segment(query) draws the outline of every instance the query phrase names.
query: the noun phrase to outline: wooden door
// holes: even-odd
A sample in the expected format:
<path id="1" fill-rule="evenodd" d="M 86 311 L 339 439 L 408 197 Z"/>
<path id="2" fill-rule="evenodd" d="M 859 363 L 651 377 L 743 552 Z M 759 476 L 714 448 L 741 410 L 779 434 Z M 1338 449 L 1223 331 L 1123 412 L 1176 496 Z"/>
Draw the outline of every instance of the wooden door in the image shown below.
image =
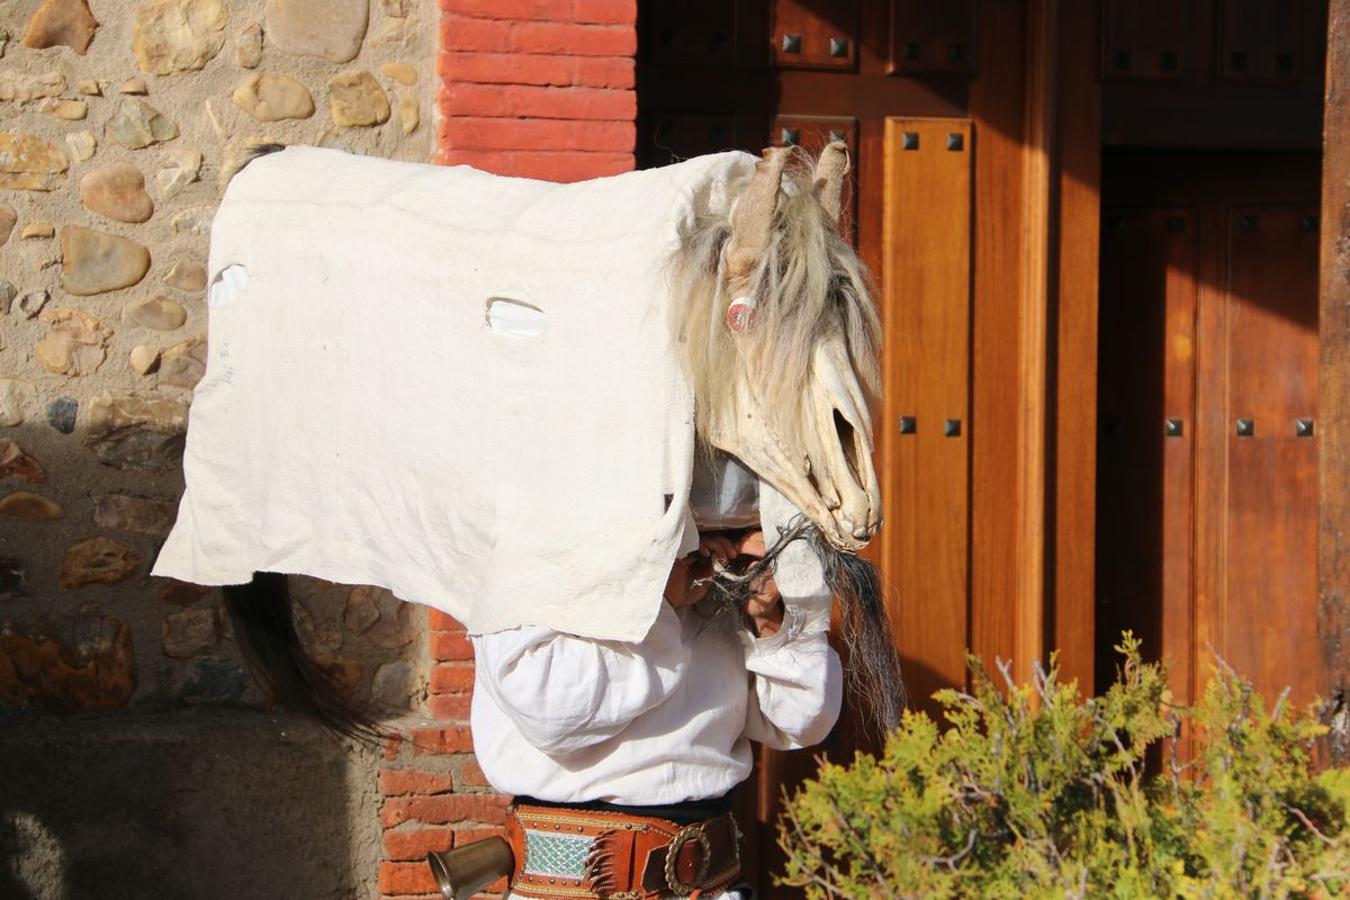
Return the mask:
<path id="1" fill-rule="evenodd" d="M 961 319 L 942 346 L 953 350 L 904 401 L 924 414 L 915 442 L 899 443 L 898 416 L 914 414 L 892 389 L 902 359 L 925 351 L 916 344 L 900 355 L 887 351 L 887 404 L 878 416 L 880 474 L 887 497 L 910 496 L 909 484 L 918 478 L 931 489 L 913 504 L 887 506 L 887 524 L 873 551 L 888 573 L 906 573 L 903 582 L 891 577 L 891 606 L 910 690 L 922 697 L 939 685 L 962 683 L 966 632 L 966 438 L 941 438 L 942 417 L 965 421 L 966 363 L 960 352 L 968 344 L 970 179 L 971 137 L 966 114 L 967 83 L 976 66 L 974 2 L 912 2 L 906 0 L 648 0 L 640 5 L 638 165 L 649 167 L 720 149 L 758 151 L 767 146 L 793 144 L 814 152 L 833 139 L 846 141 L 854 169 L 846 211 L 847 227 L 878 282 L 888 342 L 901 333 L 900 320 L 936 327 L 944 303 L 954 300 Z M 772 884 L 772 873 L 782 870 L 776 825 L 782 795 L 815 771 L 818 753 L 844 762 L 866 741 L 858 716 L 849 710 L 824 746 L 796 753 L 759 752 L 756 773 L 740 795 L 738 812 L 746 828 L 747 869 L 762 897 L 793 896 Z M 944 292 L 929 294 L 924 313 L 916 305 L 902 312 L 889 302 L 903 283 L 894 277 L 896 248 L 927 265 L 931 280 Z M 922 231 L 923 219 L 895 214 L 924 205 L 937 211 L 938 228 Z M 924 131 L 923 152 L 900 151 L 904 132 Z M 944 389 L 953 402 L 940 403 L 925 392 L 948 379 Z M 922 585 L 922 576 L 940 569 L 941 592 Z M 959 151 L 945 150 L 948 131 L 964 135 Z M 944 459 L 912 452 L 918 441 Z M 942 558 L 938 569 L 909 562 Z M 938 361 L 936 345 L 926 352 Z"/>
<path id="2" fill-rule="evenodd" d="M 1127 626 L 1142 636 L 1149 654 L 1170 660 L 1173 688 L 1184 703 L 1193 700 L 1212 670 L 1215 653 L 1272 699 L 1287 687 L 1297 703 L 1325 690 L 1317 645 L 1316 542 L 1317 248 L 1318 158 L 1310 154 L 1131 154 L 1109 156 L 1104 177 L 1101 302 L 1098 563 L 1099 681 L 1114 671 L 1110 646 Z"/>
<path id="3" fill-rule="evenodd" d="M 875 428 L 887 523 L 871 549 L 889 586 L 888 605 L 911 699 L 923 707 L 936 687 L 966 685 L 965 651 L 1012 661 L 1020 678 L 1055 645 L 1066 675 L 1091 688 L 1098 150 L 1098 4 L 1009 3 L 1003 0 L 648 0 L 639 5 L 638 160 L 645 167 L 726 148 L 757 152 L 768 144 L 798 144 L 814 151 L 830 139 L 848 141 L 855 166 L 848 227 L 875 279 L 885 332 L 884 395 Z M 779 798 L 815 769 L 814 750 L 795 754 L 760 753 L 757 775 L 741 794 L 749 864 L 765 897 L 792 895 L 772 888 Z M 861 742 L 851 711 L 821 750 L 844 761 Z M 1066 425 L 1046 418 L 1052 405 Z M 1057 131 L 1056 115 L 1074 128 Z"/>

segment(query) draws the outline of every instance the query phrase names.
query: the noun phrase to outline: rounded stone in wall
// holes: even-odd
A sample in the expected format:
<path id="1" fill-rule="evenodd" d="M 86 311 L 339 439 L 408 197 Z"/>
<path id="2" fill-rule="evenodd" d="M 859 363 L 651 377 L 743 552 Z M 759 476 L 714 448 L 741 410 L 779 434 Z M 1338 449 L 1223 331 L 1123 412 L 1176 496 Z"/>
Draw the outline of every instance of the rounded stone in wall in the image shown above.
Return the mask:
<path id="1" fill-rule="evenodd" d="M 46 370 L 55 374 L 82 376 L 96 372 L 106 357 L 106 348 L 114 330 L 94 316 L 82 310 L 58 308 L 44 311 L 38 317 L 49 326 L 49 333 L 34 345 L 33 358 Z"/>
<path id="2" fill-rule="evenodd" d="M 99 24 L 88 7 L 87 0 L 45 0 L 30 19 L 23 38 L 24 46 L 33 49 L 44 49 L 56 46 L 68 46 L 81 56 L 85 54 Z"/>
<path id="3" fill-rule="evenodd" d="M 203 161 L 202 155 L 199 151 L 175 149 L 165 151 L 162 155 L 162 167 L 155 177 L 160 193 L 161 199 L 167 200 L 178 193 L 189 184 L 198 180 Z"/>
<path id="4" fill-rule="evenodd" d="M 159 331 L 172 331 L 180 327 L 186 322 L 187 314 L 185 308 L 180 304 L 165 297 L 157 296 L 133 301 L 124 307 L 122 317 L 124 324 L 143 327 Z"/>
<path id="5" fill-rule="evenodd" d="M 204 290 L 206 286 L 207 274 L 205 267 L 200 261 L 184 257 L 177 260 L 163 279 L 166 284 L 184 291 L 196 292 Z"/>
<path id="6" fill-rule="evenodd" d="M 143 555 L 135 548 L 107 537 L 97 536 L 75 542 L 70 546 L 58 572 L 58 585 L 64 589 L 73 589 L 93 584 L 115 584 L 132 576 L 144 561 Z"/>
<path id="7" fill-rule="evenodd" d="M 407 710 L 420 698 L 422 684 L 421 679 L 415 667 L 408 660 L 400 659 L 384 663 L 376 672 L 372 680 L 371 693 L 371 700 L 378 708 L 392 710 Z"/>
<path id="8" fill-rule="evenodd" d="M 314 114 L 315 108 L 312 96 L 306 87 L 294 77 L 283 73 L 259 73 L 248 77 L 233 93 L 232 102 L 258 121 L 273 121 L 308 118 Z"/>
<path id="9" fill-rule="evenodd" d="M 88 130 L 69 133 L 64 137 L 74 159 L 79 162 L 86 161 L 92 157 L 96 149 L 97 139 L 93 132 Z"/>
<path id="10" fill-rule="evenodd" d="M 9 438 L 0 437 L 0 478 L 18 477 L 31 484 L 42 483 L 46 481 L 45 471 L 37 459 L 23 450 L 16 442 Z"/>
<path id="11" fill-rule="evenodd" d="M 182 399 L 157 393 L 106 389 L 95 394 L 87 403 L 85 443 L 102 463 L 122 469 L 165 470 L 177 465 L 181 459 L 188 406 Z"/>
<path id="12" fill-rule="evenodd" d="M 181 342 L 165 350 L 161 355 L 159 384 L 192 389 L 204 375 L 208 345 L 202 337 L 194 337 Z"/>
<path id="13" fill-rule="evenodd" d="M 368 0 L 267 0 L 265 11 L 266 32 L 272 43 L 284 52 L 297 55 L 321 57 L 337 63 L 349 62 L 358 55 L 368 25 Z"/>
<path id="14" fill-rule="evenodd" d="M 122 100 L 116 112 L 107 125 L 107 138 L 131 150 L 144 148 L 153 144 L 170 140 L 178 136 L 179 132 L 177 124 L 154 107 L 144 101 L 132 98 Z"/>
<path id="15" fill-rule="evenodd" d="M 220 633 L 218 615 L 213 607 L 189 609 L 166 616 L 162 624 L 162 647 L 167 656 L 184 659 L 200 656 L 215 648 L 219 641 Z"/>
<path id="16" fill-rule="evenodd" d="M 235 41 L 236 60 L 241 67 L 248 69 L 254 68 L 260 63 L 262 54 L 264 41 L 262 27 L 258 22 L 251 22 L 236 33 Z"/>
<path id="17" fill-rule="evenodd" d="M 382 124 L 390 118 L 390 107 L 386 94 L 372 74 L 368 70 L 337 75 L 328 81 L 330 108 L 333 120 L 338 126 L 368 126 Z"/>
<path id="18" fill-rule="evenodd" d="M 0 132 L 0 188 L 16 190 L 50 191 L 60 186 L 69 167 L 68 159 L 60 147 L 33 134 Z"/>
<path id="19" fill-rule="evenodd" d="M 179 71 L 199 70 L 219 52 L 224 43 L 228 15 L 222 0 L 150 0 L 137 9 L 133 29 L 132 47 L 140 70 L 160 75 L 167 75 Z"/>
<path id="20" fill-rule="evenodd" d="M 169 500 L 146 497 L 120 492 L 94 494 L 94 521 L 97 527 L 133 533 L 163 537 L 167 536 L 175 520 L 177 504 Z"/>
<path id="21" fill-rule="evenodd" d="M 20 315 L 27 319 L 32 319 L 38 317 L 51 299 L 51 292 L 46 288 L 27 292 L 18 299 L 17 310 Z"/>
<path id="22" fill-rule="evenodd" d="M 0 99 L 24 102 L 42 98 L 52 98 L 60 96 L 67 86 L 67 81 L 63 74 L 55 70 L 34 74 L 26 74 L 20 71 L 8 71 L 0 72 Z"/>
<path id="23" fill-rule="evenodd" d="M 66 98 L 51 98 L 43 101 L 38 106 L 39 111 L 59 119 L 74 121 L 85 119 L 88 112 L 88 104 L 82 100 Z"/>
<path id="24" fill-rule="evenodd" d="M 35 393 L 33 384 L 20 378 L 0 378 L 0 425 L 12 427 L 24 423 L 28 406 L 32 403 Z"/>
<path id="25" fill-rule="evenodd" d="M 396 649 L 406 646 L 414 640 L 418 632 L 417 620 L 414 614 L 415 605 L 399 600 L 389 590 L 367 586 L 357 586 L 350 591 L 343 617 L 344 625 L 349 632 L 362 636 L 377 648 Z"/>
<path id="26" fill-rule="evenodd" d="M 143 344 L 134 347 L 129 354 L 129 365 L 138 375 L 148 375 L 157 369 L 160 359 L 160 350 Z"/>
<path id="27" fill-rule="evenodd" d="M 47 420 L 49 425 L 61 434 L 71 434 L 74 430 L 78 413 L 79 403 L 73 398 L 66 396 L 55 399 L 47 405 Z"/>
<path id="28" fill-rule="evenodd" d="M 42 495 L 27 491 L 14 491 L 0 499 L 0 515 L 29 522 L 58 520 L 63 517 L 64 511 L 59 504 Z"/>
<path id="29" fill-rule="evenodd" d="M 397 108 L 401 132 L 406 136 L 412 134 L 418 127 L 420 123 L 420 112 L 415 98 L 407 93 L 399 92 L 397 99 Z"/>
<path id="30" fill-rule="evenodd" d="M 85 608 L 68 629 L 96 636 L 91 640 L 81 640 L 74 634 L 61 640 L 15 632 L 0 632 L 0 658 L 25 660 L 25 665 L 0 667 L 0 693 L 7 705 L 28 706 L 62 713 L 111 711 L 125 706 L 135 692 L 137 681 L 134 648 L 130 629 L 118 619 L 106 616 L 96 608 Z"/>
<path id="31" fill-rule="evenodd" d="M 206 658 L 194 661 L 183 667 L 175 668 L 169 687 L 170 692 L 177 700 L 190 704 L 225 704 L 238 702 L 244 695 L 249 683 L 249 675 L 236 664 L 227 660 Z"/>
<path id="32" fill-rule="evenodd" d="M 130 239 L 78 226 L 65 226 L 61 231 L 62 255 L 62 286 L 69 293 L 80 296 L 87 296 L 131 286 L 139 282 L 150 268 L 150 254 L 146 247 Z"/>
<path id="33" fill-rule="evenodd" d="M 81 177 L 79 189 L 81 200 L 85 206 L 93 212 L 114 220 L 129 223 L 143 223 L 153 215 L 154 205 L 145 188 L 143 175 L 136 167 L 124 162 L 97 167 Z"/>
<path id="34" fill-rule="evenodd" d="M 418 77 L 416 69 L 410 64 L 403 62 L 389 62 L 382 64 L 379 68 L 379 72 L 394 81 L 407 86 L 414 85 L 417 81 Z"/>

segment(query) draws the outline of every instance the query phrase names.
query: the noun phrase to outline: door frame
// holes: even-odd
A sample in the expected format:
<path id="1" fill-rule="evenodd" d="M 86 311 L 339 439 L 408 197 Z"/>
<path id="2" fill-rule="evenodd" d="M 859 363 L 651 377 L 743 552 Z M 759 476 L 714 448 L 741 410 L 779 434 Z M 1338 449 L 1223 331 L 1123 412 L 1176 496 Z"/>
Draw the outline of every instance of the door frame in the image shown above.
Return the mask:
<path id="1" fill-rule="evenodd" d="M 1327 674 L 1328 718 L 1342 722 L 1350 688 L 1350 380 L 1344 376 L 1350 368 L 1350 146 L 1345 141 L 1350 134 L 1350 0 L 1330 0 L 1328 9 L 1327 58 L 1324 114 L 1320 264 L 1318 442 L 1319 458 L 1318 531 L 1319 630 L 1323 660 Z M 1327 749 L 1333 762 L 1343 763 L 1350 759 L 1350 740 L 1343 725 L 1330 736 Z"/>

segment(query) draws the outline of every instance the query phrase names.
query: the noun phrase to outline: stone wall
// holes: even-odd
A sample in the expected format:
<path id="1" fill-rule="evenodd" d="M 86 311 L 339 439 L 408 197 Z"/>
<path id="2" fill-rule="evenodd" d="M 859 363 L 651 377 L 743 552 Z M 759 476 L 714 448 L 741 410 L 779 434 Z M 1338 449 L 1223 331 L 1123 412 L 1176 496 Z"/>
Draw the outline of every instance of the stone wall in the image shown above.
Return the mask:
<path id="1" fill-rule="evenodd" d="M 186 413 L 204 362 L 207 235 L 229 160 L 249 138 L 325 145 L 408 160 L 431 161 L 436 153 L 436 7 L 425 0 L 0 0 L 0 771 L 0 895 L 21 897 L 150 896 L 145 879 L 119 885 L 127 855 L 144 863 L 141 873 L 209 864 L 212 878 L 178 882 L 164 896 L 369 896 L 377 890 L 379 843 L 376 754 L 342 752 L 320 741 L 309 725 L 247 711 L 269 706 L 238 658 L 217 593 L 148 576 L 148 570 L 174 517 L 182 486 L 180 462 Z M 381 591 L 295 579 L 302 630 L 309 645 L 360 699 L 415 712 L 424 707 L 428 662 L 425 614 Z M 129 822 L 165 815 L 178 824 L 140 833 L 105 827 L 120 803 Z M 212 838 L 235 847 L 239 869 L 221 866 Z M 278 894 L 259 890 L 258 877 L 288 886 Z M 211 820 L 211 809 L 232 809 L 230 824 Z M 249 858 L 271 860 L 254 871 L 245 870 Z M 314 855 L 287 873 L 285 860 Z M 116 845 L 100 856 L 103 837 Z"/>
<path id="2" fill-rule="evenodd" d="M 77 0 L 1 0 L 0 13 L 0 477 L 0 705 L 70 712 L 260 701 L 229 641 L 216 593 L 148 577 L 147 571 L 173 519 L 182 484 L 179 462 L 186 411 L 204 363 L 206 238 L 228 159 L 250 138 L 328 145 L 359 152 L 428 162 L 434 153 L 434 11 L 426 0 Z M 415 669 L 422 619 L 384 593 L 299 580 L 303 622 L 315 651 L 328 660 L 357 693 L 406 707 L 420 690 Z"/>
<path id="3" fill-rule="evenodd" d="M 203 358 L 206 233 L 228 159 L 250 137 L 319 144 L 405 159 L 465 163 L 503 174 L 576 181 L 634 167 L 636 0 L 439 0 L 282 0 L 50 0 L 0 0 L 0 717 L 117 711 L 113 720 L 51 717 L 0 732 L 0 771 L 28 770 L 35 780 L 22 792 L 0 778 L 0 857 L 27 861 L 0 871 L 0 894 L 65 897 L 53 885 L 116 884 L 126 870 L 118 853 L 97 854 L 111 810 L 138 803 L 139 783 L 162 777 L 131 763 L 193 769 L 150 792 L 191 835 L 179 865 L 210 854 L 209 799 L 220 796 L 234 813 L 215 835 L 253 850 L 257 873 L 211 862 L 214 881 L 175 883 L 175 896 L 248 896 L 434 898 L 424 856 L 499 830 L 506 801 L 488 788 L 472 753 L 467 717 L 473 684 L 472 648 L 461 626 L 448 617 L 394 601 L 386 592 L 294 579 L 307 643 L 349 680 L 356 697 L 410 710 L 377 762 L 360 753 L 304 755 L 318 744 L 305 723 L 224 709 L 265 704 L 242 668 L 213 592 L 148 577 L 146 571 L 173 517 L 182 482 L 179 466 L 184 417 Z M 101 805 L 72 802 L 80 791 L 31 789 L 59 771 L 88 792 L 119 785 Z M 110 730 L 119 736 L 105 766 L 85 766 L 75 746 L 107 747 Z M 165 836 L 149 825 L 119 846 L 133 855 Z M 291 781 L 275 777 L 276 766 L 312 768 Z M 266 808 L 303 799 L 300 814 Z M 251 804 L 265 812 L 252 825 L 244 812 Z M 304 855 L 307 864 L 286 872 L 286 860 Z M 258 893 L 262 877 L 285 890 Z"/>

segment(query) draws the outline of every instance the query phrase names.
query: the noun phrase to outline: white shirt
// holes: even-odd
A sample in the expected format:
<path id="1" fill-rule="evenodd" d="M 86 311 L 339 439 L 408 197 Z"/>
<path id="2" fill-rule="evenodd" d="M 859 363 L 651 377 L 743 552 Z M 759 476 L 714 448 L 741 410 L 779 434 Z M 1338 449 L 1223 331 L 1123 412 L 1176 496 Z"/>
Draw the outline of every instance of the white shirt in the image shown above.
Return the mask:
<path id="1" fill-rule="evenodd" d="M 638 643 L 595 641 L 533 626 L 473 637 L 477 674 L 470 718 L 477 759 L 489 782 L 499 791 L 557 802 L 603 801 L 632 805 L 667 804 L 722 796 L 750 774 L 752 740 L 783 750 L 819 744 L 837 721 L 842 696 L 842 669 L 823 632 L 803 634 L 790 609 L 778 634 L 758 640 L 732 619 L 711 620 L 698 609 L 676 610 L 665 603 L 646 639 Z"/>

